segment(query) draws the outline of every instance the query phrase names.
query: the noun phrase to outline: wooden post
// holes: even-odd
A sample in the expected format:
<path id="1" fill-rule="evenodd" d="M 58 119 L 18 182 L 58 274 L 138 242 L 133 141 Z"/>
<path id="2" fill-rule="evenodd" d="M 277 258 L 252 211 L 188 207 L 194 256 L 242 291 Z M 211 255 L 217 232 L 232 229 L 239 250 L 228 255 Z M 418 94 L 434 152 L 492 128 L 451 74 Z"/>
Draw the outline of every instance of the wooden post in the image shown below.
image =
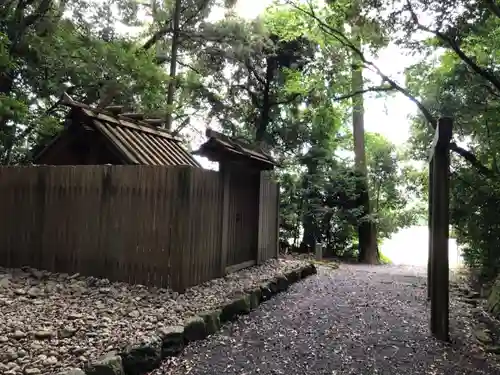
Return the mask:
<path id="1" fill-rule="evenodd" d="M 449 341 L 449 269 L 448 250 L 449 228 L 449 176 L 450 156 L 449 149 L 452 132 L 452 118 L 439 118 L 431 151 L 431 158 L 433 166 L 432 179 L 431 236 L 432 241 L 431 246 L 431 286 L 431 319 L 430 326 L 431 332 L 438 340 Z"/>
<path id="2" fill-rule="evenodd" d="M 433 238 L 432 233 L 432 226 L 433 194 L 434 163 L 432 155 L 429 161 L 428 186 L 428 251 L 427 274 L 427 299 L 429 302 L 431 298 L 432 282 L 432 258 L 433 254 L 432 247 Z M 431 154 L 433 151 L 431 148 Z"/>
<path id="3" fill-rule="evenodd" d="M 279 257 L 279 249 L 280 237 L 279 239 L 280 231 L 280 185 L 277 181 L 276 184 L 276 259 L 280 258 Z"/>
<path id="4" fill-rule="evenodd" d="M 322 259 L 322 253 L 323 247 L 322 249 L 322 244 L 317 242 L 315 245 L 315 258 L 317 261 L 321 261 Z"/>

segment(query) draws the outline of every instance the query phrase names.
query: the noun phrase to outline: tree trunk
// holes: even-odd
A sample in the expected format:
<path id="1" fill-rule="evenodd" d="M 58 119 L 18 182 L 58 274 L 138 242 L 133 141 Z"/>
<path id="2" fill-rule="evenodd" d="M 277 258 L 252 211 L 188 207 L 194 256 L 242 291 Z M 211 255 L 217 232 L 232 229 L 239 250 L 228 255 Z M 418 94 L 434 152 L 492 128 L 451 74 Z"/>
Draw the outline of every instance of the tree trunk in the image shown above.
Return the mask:
<path id="1" fill-rule="evenodd" d="M 268 58 L 267 61 L 265 79 L 265 84 L 263 88 L 263 95 L 262 104 L 260 110 L 260 118 L 257 126 L 255 138 L 257 143 L 262 143 L 264 141 L 269 123 L 271 119 L 271 84 L 274 78 L 276 68 L 276 64 L 274 59 Z"/>
<path id="2" fill-rule="evenodd" d="M 165 126 L 166 130 L 171 130 L 172 125 L 173 111 L 174 96 L 176 87 L 176 78 L 177 58 L 179 43 L 179 31 L 181 3 L 181 0 L 176 0 L 174 5 L 173 28 L 172 44 L 171 48 L 170 67 L 170 73 L 169 71 L 170 80 L 168 85 L 167 100 L 167 112 Z"/>
<path id="3" fill-rule="evenodd" d="M 370 215 L 371 211 L 368 189 L 368 184 L 364 137 L 364 104 L 363 95 L 361 94 L 353 97 L 353 112 L 352 117 L 355 160 L 355 167 L 361 180 L 358 189 L 359 205 L 363 207 L 363 217 Z M 368 220 L 362 220 L 358 227 L 359 247 L 359 261 L 363 263 L 374 264 L 378 263 L 378 253 L 376 229 L 374 223 Z M 363 88 L 363 73 L 362 66 L 357 56 L 353 54 L 352 63 L 352 81 L 351 83 L 353 92 L 362 92 Z M 358 37 L 355 38 L 356 47 L 361 49 L 361 39 Z"/>

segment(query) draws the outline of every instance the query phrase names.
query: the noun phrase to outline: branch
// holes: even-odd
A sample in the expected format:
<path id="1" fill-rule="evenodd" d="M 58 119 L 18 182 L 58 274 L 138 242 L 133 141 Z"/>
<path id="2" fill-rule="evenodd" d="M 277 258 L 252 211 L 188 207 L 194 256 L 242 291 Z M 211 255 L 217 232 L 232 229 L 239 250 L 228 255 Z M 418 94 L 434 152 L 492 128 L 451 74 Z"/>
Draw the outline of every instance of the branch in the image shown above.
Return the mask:
<path id="1" fill-rule="evenodd" d="M 467 161 L 473 166 L 483 175 L 487 177 L 497 177 L 494 171 L 487 167 L 482 164 L 473 153 L 463 148 L 458 146 L 454 141 L 450 145 L 450 150 L 454 152 L 463 158 Z"/>
<path id="2" fill-rule="evenodd" d="M 259 99 L 256 93 L 255 93 L 248 87 L 244 85 L 240 84 L 241 85 L 237 85 L 233 86 L 233 87 L 242 89 L 246 91 L 249 95 L 253 105 L 256 107 L 260 107 Z"/>
<path id="3" fill-rule="evenodd" d="M 181 124 L 171 133 L 172 136 L 176 137 L 184 128 L 190 124 L 190 117 L 188 116 L 187 118 L 183 120 Z"/>
<path id="4" fill-rule="evenodd" d="M 150 49 L 152 47 L 162 38 L 170 32 L 173 30 L 170 26 L 170 20 L 169 20 L 164 27 L 154 33 L 142 46 L 139 50 L 142 51 L 146 51 Z"/>
<path id="5" fill-rule="evenodd" d="M 203 76 L 203 74 L 197 69 L 191 65 L 182 61 L 181 62 L 178 58 L 177 60 L 177 64 L 179 64 L 179 65 L 187 68 L 190 69 L 201 76 Z"/>
<path id="6" fill-rule="evenodd" d="M 459 44 L 452 39 L 441 32 L 437 30 L 433 30 L 426 26 L 420 23 L 419 19 L 412 6 L 409 0 L 407 0 L 407 6 L 409 11 L 410 11 L 413 22 L 415 23 L 418 29 L 428 32 L 435 35 L 445 43 L 447 43 L 452 50 L 458 55 L 460 59 L 466 63 L 474 72 L 486 80 L 493 84 L 498 91 L 500 91 L 500 80 L 496 77 L 494 73 L 485 68 L 483 68 L 478 65 L 460 48 Z"/>
<path id="7" fill-rule="evenodd" d="M 278 105 L 289 104 L 293 102 L 303 94 L 300 93 L 294 93 L 294 94 L 289 97 L 289 98 L 279 101 L 270 101 L 270 106 L 274 106 Z"/>
<path id="8" fill-rule="evenodd" d="M 483 87 L 492 95 L 498 99 L 500 98 L 500 94 L 496 92 L 495 91 L 489 84 L 485 83 L 486 84 L 481 84 L 481 87 Z"/>
<path id="9" fill-rule="evenodd" d="M 288 0 L 288 4 L 312 18 L 318 23 L 323 32 L 329 35 L 354 52 L 365 65 L 369 67 L 379 75 L 383 81 L 391 85 L 396 90 L 403 94 L 411 101 L 415 103 L 427 121 L 432 131 L 434 131 L 437 125 L 437 121 L 429 110 L 405 88 L 404 88 L 391 78 L 385 74 L 372 62 L 367 59 L 366 58 L 361 50 L 354 45 L 353 42 L 340 31 L 333 28 L 315 15 L 313 11 L 308 11 L 292 3 Z M 478 170 L 482 175 L 489 177 L 496 177 L 495 172 L 483 165 L 474 154 L 460 147 L 453 141 L 450 145 L 450 150 L 458 154 Z"/>
<path id="10" fill-rule="evenodd" d="M 140 49 L 142 51 L 146 51 L 153 47 L 155 43 L 169 33 L 173 31 L 170 25 L 172 20 L 173 19 L 168 19 L 170 20 L 165 21 L 165 25 L 159 30 L 152 35 L 143 45 Z M 205 0 L 205 1 L 201 3 L 196 12 L 195 12 L 187 19 L 183 22 L 179 29 L 181 29 L 195 18 L 208 4 L 209 0 Z M 181 13 L 187 10 L 189 8 L 182 8 Z"/>
<path id="11" fill-rule="evenodd" d="M 496 16 L 500 18 L 500 7 L 497 3 L 496 0 L 485 0 L 486 7 Z"/>
<path id="12" fill-rule="evenodd" d="M 362 90 L 358 90 L 347 94 L 336 97 L 331 100 L 335 101 L 339 101 L 351 98 L 355 96 L 370 92 L 383 92 L 394 91 L 397 89 L 393 86 L 392 85 L 388 86 L 370 87 Z"/>
<path id="13" fill-rule="evenodd" d="M 251 64 L 251 62 L 248 58 L 244 63 L 245 67 L 246 67 L 249 74 L 249 75 L 253 75 L 256 80 L 263 85 L 266 86 L 266 80 L 262 78 L 256 70 Z M 236 60 L 238 59 L 233 59 Z"/>
<path id="14" fill-rule="evenodd" d="M 32 26 L 43 18 L 50 9 L 52 5 L 52 1 L 50 0 L 43 0 L 38 6 L 31 14 L 24 18 L 24 19 L 21 23 L 21 29 L 27 29 L 27 28 Z"/>
<path id="15" fill-rule="evenodd" d="M 436 127 L 437 121 L 427 108 L 406 89 L 404 88 L 395 81 L 381 71 L 373 62 L 368 60 L 360 49 L 344 34 L 340 31 L 330 26 L 314 14 L 314 11 L 308 11 L 288 1 L 288 4 L 312 18 L 317 22 L 323 32 L 329 35 L 348 48 L 358 56 L 361 61 L 365 66 L 369 67 L 380 76 L 383 80 L 385 82 L 404 95 L 411 101 L 416 104 L 428 122 L 433 131 Z"/>

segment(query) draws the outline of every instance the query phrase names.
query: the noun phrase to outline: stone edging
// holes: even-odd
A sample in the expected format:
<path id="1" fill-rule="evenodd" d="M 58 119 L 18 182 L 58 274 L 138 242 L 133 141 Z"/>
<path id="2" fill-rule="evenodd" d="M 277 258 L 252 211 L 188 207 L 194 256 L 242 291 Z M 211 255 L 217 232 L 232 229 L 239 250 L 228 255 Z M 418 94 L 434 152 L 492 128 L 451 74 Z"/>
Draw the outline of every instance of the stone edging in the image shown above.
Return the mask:
<path id="1" fill-rule="evenodd" d="M 223 323 L 233 321 L 239 316 L 249 313 L 263 302 L 269 300 L 273 295 L 287 290 L 290 285 L 309 276 L 317 273 L 315 265 L 312 263 L 298 267 L 261 284 L 260 286 L 247 291 L 219 309 L 202 313 L 188 320 L 184 326 L 176 326 L 161 330 L 155 337 L 139 345 L 128 347 L 120 353 L 110 353 L 86 366 L 84 371 L 77 369 L 62 372 L 58 375 L 141 375 L 153 370 L 159 366 L 164 358 L 180 354 L 188 343 L 204 339 L 208 336 L 219 331 Z"/>

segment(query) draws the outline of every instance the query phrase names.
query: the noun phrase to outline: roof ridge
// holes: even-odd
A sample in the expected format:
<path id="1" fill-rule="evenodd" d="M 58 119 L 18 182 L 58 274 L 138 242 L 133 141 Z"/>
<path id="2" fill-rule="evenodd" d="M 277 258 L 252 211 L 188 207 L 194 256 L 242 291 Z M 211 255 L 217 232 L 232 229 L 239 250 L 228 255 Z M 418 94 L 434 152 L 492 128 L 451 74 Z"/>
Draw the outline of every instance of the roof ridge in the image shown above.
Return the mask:
<path id="1" fill-rule="evenodd" d="M 104 109 L 92 107 L 86 104 L 75 101 L 65 92 L 61 96 L 60 104 L 73 108 L 77 108 L 93 112 L 94 113 L 85 113 L 88 115 L 96 118 L 102 121 L 111 122 L 117 125 L 129 127 L 137 127 L 144 128 L 138 130 L 146 130 L 150 133 L 170 139 L 176 142 L 181 142 L 181 140 L 171 134 L 168 130 L 159 128 L 149 124 L 144 121 L 139 120 L 127 117 L 120 114 L 115 114 L 112 112 Z M 99 115 L 107 116 L 111 119 L 99 118 Z"/>
<path id="2" fill-rule="evenodd" d="M 207 138 L 212 139 L 213 141 L 225 144 L 225 147 L 230 147 L 242 154 L 251 155 L 254 157 L 270 163 L 276 165 L 276 162 L 272 156 L 259 147 L 257 151 L 252 145 L 243 143 L 210 128 L 207 128 L 206 133 Z"/>

